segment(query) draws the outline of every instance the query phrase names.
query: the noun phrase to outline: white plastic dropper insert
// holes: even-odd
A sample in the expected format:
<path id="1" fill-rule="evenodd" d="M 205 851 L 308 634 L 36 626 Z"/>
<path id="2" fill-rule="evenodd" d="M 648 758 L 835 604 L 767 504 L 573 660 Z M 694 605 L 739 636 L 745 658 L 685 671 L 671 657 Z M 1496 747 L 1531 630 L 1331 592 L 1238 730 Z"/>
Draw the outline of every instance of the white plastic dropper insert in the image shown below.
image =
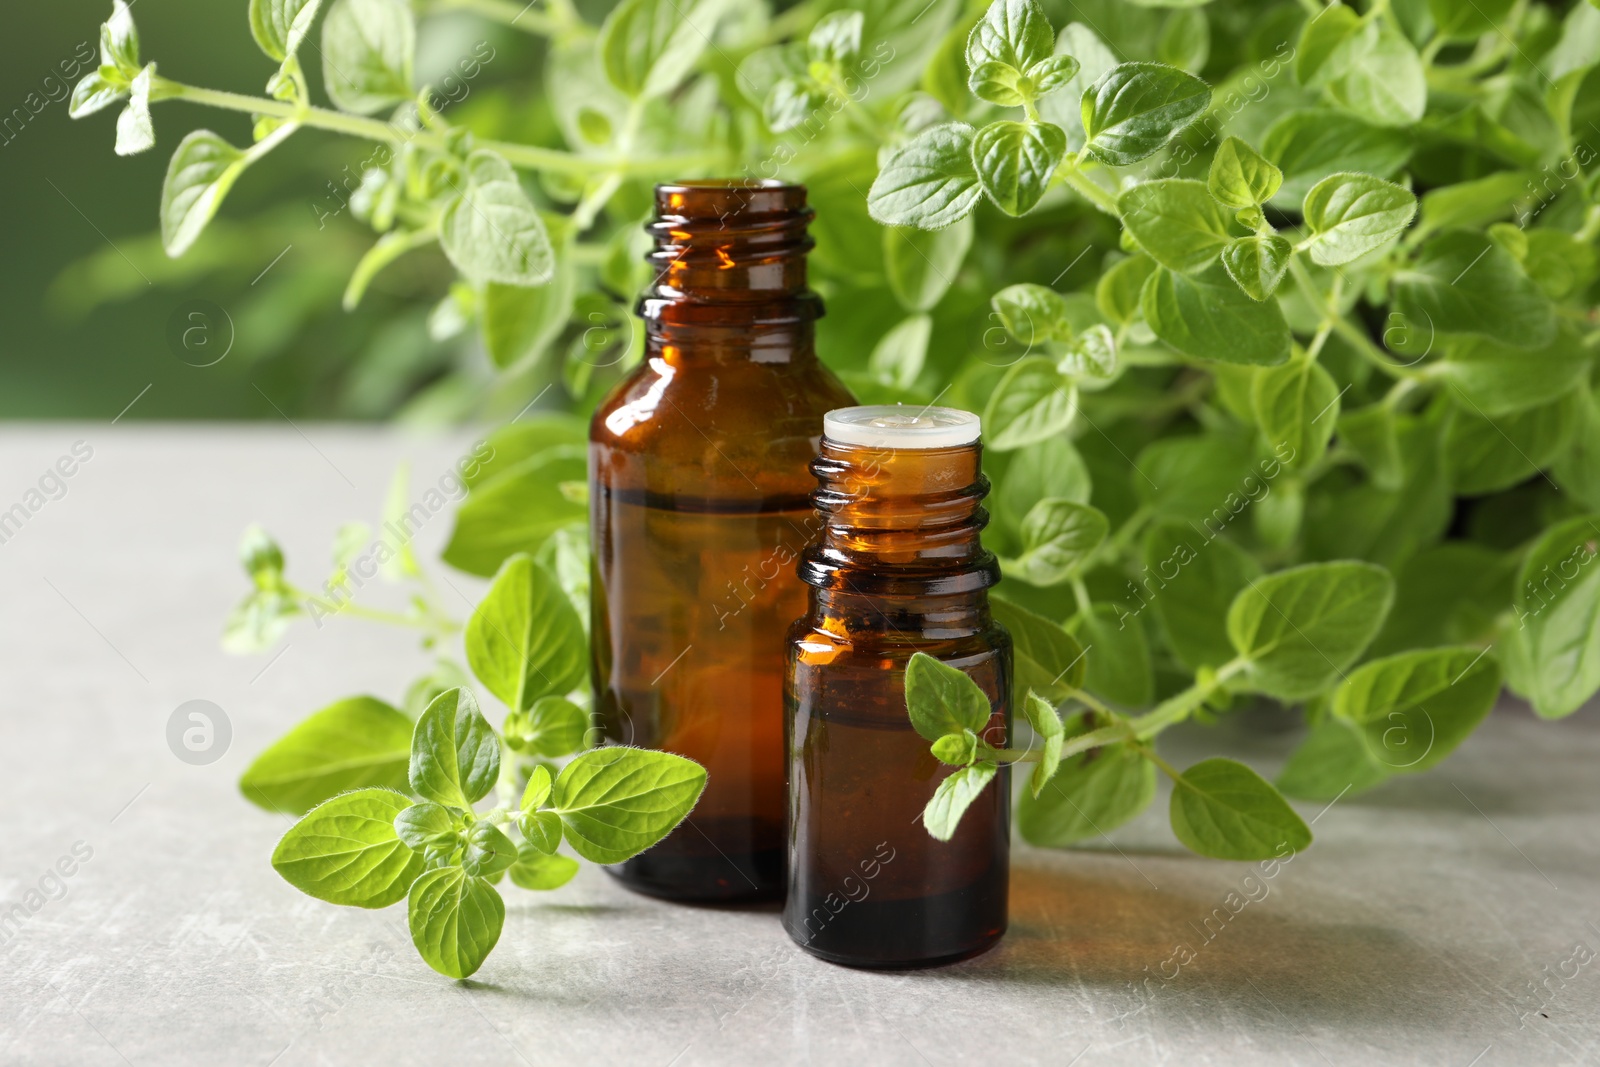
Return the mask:
<path id="1" fill-rule="evenodd" d="M 824 436 L 833 442 L 852 446 L 897 449 L 938 449 L 959 447 L 975 443 L 981 436 L 980 416 L 967 411 L 948 407 L 917 407 L 898 405 L 869 405 L 836 409 L 824 416 Z"/>

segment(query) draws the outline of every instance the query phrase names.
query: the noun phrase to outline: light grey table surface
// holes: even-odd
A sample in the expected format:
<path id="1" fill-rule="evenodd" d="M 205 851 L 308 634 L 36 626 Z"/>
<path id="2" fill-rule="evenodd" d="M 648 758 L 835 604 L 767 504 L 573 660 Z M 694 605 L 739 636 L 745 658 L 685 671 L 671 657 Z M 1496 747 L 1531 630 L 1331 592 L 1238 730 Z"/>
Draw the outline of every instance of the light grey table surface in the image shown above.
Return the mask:
<path id="1" fill-rule="evenodd" d="M 0 549 L 0 723 L 0 920 L 21 902 L 22 919 L 0 934 L 0 1064 L 71 1064 L 742 1064 L 1425 1064 L 1442 1066 L 1600 1063 L 1600 708 L 1549 724 L 1507 701 L 1446 765 L 1323 809 L 1302 805 L 1319 840 L 1268 880 L 1248 881 L 1255 868 L 1188 856 L 1166 830 L 1164 801 L 1093 850 L 1015 851 L 1010 934 L 991 954 L 952 967 L 916 973 L 861 973 L 818 962 L 790 945 L 773 911 L 673 907 L 625 892 L 594 868 L 551 895 L 511 891 L 501 944 L 470 984 L 449 982 L 419 962 L 405 935 L 403 905 L 380 913 L 332 907 L 302 896 L 274 874 L 267 857 L 287 821 L 244 804 L 233 783 L 254 754 L 306 713 L 342 695 L 367 692 L 395 700 L 422 662 L 412 635 L 352 622 L 296 626 L 279 657 L 230 657 L 218 649 L 219 620 L 246 588 L 233 554 L 242 527 L 259 519 L 283 541 L 295 576 L 321 580 L 333 530 L 344 519 L 376 517 L 395 461 L 410 458 L 419 488 L 443 472 L 465 442 L 323 426 L 153 428 L 102 424 L 0 428 L 0 512 L 81 440 L 94 454 Z M 232 742 L 217 762 L 192 767 L 168 750 L 166 722 L 182 701 L 214 700 L 230 719 Z M 1173 738 L 1178 758 L 1227 751 L 1272 769 L 1296 738 L 1235 725 Z M 431 554 L 449 532 L 441 516 L 420 535 Z M 481 584 L 452 575 L 466 598 Z M 71 878 L 47 877 L 66 856 Z"/>

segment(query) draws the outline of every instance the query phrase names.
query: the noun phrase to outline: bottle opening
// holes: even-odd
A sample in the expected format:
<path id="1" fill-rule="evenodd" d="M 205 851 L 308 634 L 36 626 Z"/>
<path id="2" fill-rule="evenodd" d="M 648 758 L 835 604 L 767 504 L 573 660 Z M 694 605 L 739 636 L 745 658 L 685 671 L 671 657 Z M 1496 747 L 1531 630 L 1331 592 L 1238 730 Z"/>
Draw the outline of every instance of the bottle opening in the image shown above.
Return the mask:
<path id="1" fill-rule="evenodd" d="M 727 179 L 708 179 L 661 184 L 655 187 L 656 212 L 662 221 L 701 222 L 714 221 L 732 229 L 751 220 L 776 215 L 803 215 L 809 220 L 805 186 L 772 180 L 731 178 Z"/>
<path id="2" fill-rule="evenodd" d="M 976 443 L 981 435 L 981 420 L 977 414 L 950 407 L 895 405 L 870 405 L 837 409 L 824 416 L 824 436 L 835 443 L 855 446 L 900 449 L 938 449 L 959 447 Z"/>

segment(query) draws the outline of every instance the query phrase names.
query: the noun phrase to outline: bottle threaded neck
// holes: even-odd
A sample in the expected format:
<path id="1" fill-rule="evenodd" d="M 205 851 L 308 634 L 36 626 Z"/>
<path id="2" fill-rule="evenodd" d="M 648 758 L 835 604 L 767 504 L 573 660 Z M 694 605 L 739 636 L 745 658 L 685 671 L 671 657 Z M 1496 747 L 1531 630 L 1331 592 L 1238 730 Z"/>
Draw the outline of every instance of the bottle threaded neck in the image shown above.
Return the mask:
<path id="1" fill-rule="evenodd" d="M 842 443 L 824 435 L 819 455 L 810 466 L 820 485 L 811 498 L 821 517 L 821 535 L 804 553 L 800 567 L 801 579 L 818 588 L 885 596 L 933 596 L 976 592 L 996 584 L 1000 577 L 997 559 L 981 545 L 981 532 L 989 518 L 981 503 L 990 487 L 981 470 L 981 446 L 976 442 L 956 446 L 900 448 Z"/>
<path id="2" fill-rule="evenodd" d="M 806 255 L 815 244 L 807 231 L 814 212 L 807 206 L 805 186 L 764 181 L 728 180 L 657 185 L 655 192 L 657 218 L 646 226 L 656 245 L 646 256 L 655 274 L 641 297 L 638 310 L 650 326 L 750 326 L 807 323 L 822 315 L 821 300 L 807 288 Z"/>

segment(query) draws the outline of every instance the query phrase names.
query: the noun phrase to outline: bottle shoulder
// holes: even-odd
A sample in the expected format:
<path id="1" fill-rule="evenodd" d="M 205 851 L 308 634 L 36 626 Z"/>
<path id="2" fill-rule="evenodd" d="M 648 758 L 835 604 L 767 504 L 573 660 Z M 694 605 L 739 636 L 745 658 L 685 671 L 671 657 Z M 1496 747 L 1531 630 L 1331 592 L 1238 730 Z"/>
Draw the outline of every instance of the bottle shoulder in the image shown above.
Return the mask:
<path id="1" fill-rule="evenodd" d="M 593 413 L 589 434 L 595 474 L 603 483 L 674 492 L 701 483 L 717 486 L 720 493 L 741 496 L 787 495 L 798 499 L 807 497 L 816 484 L 808 466 L 819 448 L 823 416 L 830 410 L 855 403 L 853 396 L 834 374 L 813 357 L 766 364 L 752 360 L 697 364 L 692 359 L 674 362 L 657 356 L 646 359 L 618 384 Z"/>

